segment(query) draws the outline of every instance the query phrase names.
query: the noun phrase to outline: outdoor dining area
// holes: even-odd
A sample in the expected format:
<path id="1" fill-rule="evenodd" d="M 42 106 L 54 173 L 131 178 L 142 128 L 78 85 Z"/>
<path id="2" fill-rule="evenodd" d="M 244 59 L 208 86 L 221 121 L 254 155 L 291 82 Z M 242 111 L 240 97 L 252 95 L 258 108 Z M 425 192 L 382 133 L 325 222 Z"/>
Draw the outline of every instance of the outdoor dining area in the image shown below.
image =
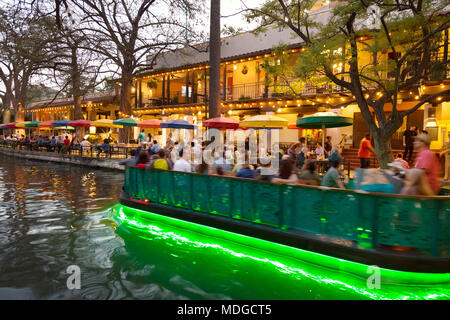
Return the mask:
<path id="1" fill-rule="evenodd" d="M 39 121 L 16 122 L 0 125 L 0 145 L 10 148 L 46 152 L 58 152 L 64 155 L 77 155 L 82 157 L 99 158 L 124 159 L 130 158 L 133 150 L 137 150 L 141 144 L 151 144 L 155 139 L 162 148 L 166 145 L 167 137 L 177 132 L 177 137 L 183 139 L 184 135 L 180 134 L 180 130 L 185 130 L 191 133 L 199 129 L 207 131 L 211 129 L 230 130 L 248 130 L 253 129 L 260 139 L 265 138 L 268 142 L 268 148 L 267 152 L 271 152 L 271 139 L 273 130 L 279 130 L 285 128 L 290 130 L 317 129 L 322 139 L 321 147 L 325 146 L 326 129 L 352 125 L 352 119 L 344 117 L 332 112 L 321 112 L 298 119 L 294 125 L 287 120 L 269 113 L 250 117 L 240 121 L 232 118 L 224 117 L 213 118 L 194 124 L 182 119 L 163 120 L 155 119 L 140 120 L 133 117 L 114 120 L 109 119 L 89 120 L 75 120 Z M 328 167 L 328 160 L 325 156 L 318 154 L 313 149 L 305 156 L 316 162 L 319 173 L 325 173 Z M 128 127 L 134 132 L 126 143 L 119 143 L 114 135 L 118 129 Z M 289 145 L 277 146 L 283 154 L 288 154 Z M 153 140 L 150 132 L 165 132 L 161 135 L 153 135 Z M 100 127 L 101 135 L 95 134 Z M 144 133 L 145 138 L 141 138 L 140 132 Z M 81 131 L 76 130 L 83 127 Z"/>

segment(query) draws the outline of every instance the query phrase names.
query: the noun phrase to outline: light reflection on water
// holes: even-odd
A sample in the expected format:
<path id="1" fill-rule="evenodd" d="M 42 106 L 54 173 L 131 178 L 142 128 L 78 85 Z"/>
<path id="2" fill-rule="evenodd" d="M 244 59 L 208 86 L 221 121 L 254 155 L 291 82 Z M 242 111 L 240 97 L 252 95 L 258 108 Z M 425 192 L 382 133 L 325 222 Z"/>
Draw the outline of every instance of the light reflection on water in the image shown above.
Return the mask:
<path id="1" fill-rule="evenodd" d="M 123 173 L 104 170 L 92 170 L 83 167 L 27 161 L 0 156 L 0 298 L 27 299 L 354 299 L 365 298 L 359 295 L 343 291 L 329 284 L 315 285 L 305 277 L 295 278 L 273 266 L 254 259 L 240 259 L 216 249 L 187 246 L 159 235 L 139 234 L 123 228 L 117 228 L 110 216 L 111 207 L 116 204 L 123 184 Z M 81 290 L 68 290 L 66 284 L 68 275 L 65 270 L 71 265 L 78 265 L 81 270 Z M 297 261 L 288 267 L 300 268 Z M 254 253 L 263 256 L 264 252 Z M 242 248 L 243 253 L 249 248 Z"/>

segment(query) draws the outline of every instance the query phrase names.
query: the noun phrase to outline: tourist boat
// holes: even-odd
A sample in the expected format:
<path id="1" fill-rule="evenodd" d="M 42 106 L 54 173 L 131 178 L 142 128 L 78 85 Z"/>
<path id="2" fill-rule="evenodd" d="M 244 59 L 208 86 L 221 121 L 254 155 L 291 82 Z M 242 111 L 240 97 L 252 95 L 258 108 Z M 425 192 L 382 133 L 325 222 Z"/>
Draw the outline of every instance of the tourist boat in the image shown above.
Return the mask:
<path id="1" fill-rule="evenodd" d="M 212 232 L 246 245 L 263 244 L 269 242 L 277 244 L 270 249 L 282 252 L 295 248 L 300 258 L 319 265 L 345 270 L 364 275 L 368 266 L 378 266 L 384 270 L 384 275 L 390 273 L 393 279 L 414 279 L 414 283 L 450 283 L 450 196 L 423 196 L 417 197 L 365 192 L 322 187 L 280 184 L 238 178 L 159 170 L 151 170 L 128 167 L 125 174 L 124 189 L 114 215 L 119 222 L 158 220 L 205 233 Z"/>

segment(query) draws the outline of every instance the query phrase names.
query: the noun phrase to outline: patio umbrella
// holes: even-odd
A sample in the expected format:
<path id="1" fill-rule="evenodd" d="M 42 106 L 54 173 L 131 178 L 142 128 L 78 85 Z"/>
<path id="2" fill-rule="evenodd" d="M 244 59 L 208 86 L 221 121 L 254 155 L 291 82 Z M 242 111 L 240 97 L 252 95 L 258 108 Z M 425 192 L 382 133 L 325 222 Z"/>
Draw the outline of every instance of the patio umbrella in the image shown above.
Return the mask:
<path id="1" fill-rule="evenodd" d="M 188 121 L 184 120 L 170 120 L 166 122 L 162 122 L 160 125 L 161 128 L 167 128 L 186 129 L 193 129 L 197 126 L 191 125 Z"/>
<path id="2" fill-rule="evenodd" d="M 161 121 L 156 119 L 148 119 L 150 120 L 145 120 L 139 123 L 137 126 L 141 128 L 160 128 Z"/>
<path id="3" fill-rule="evenodd" d="M 112 124 L 119 125 L 126 127 L 136 127 L 138 124 L 140 122 L 132 118 L 123 118 L 122 119 L 114 120 Z"/>
<path id="4" fill-rule="evenodd" d="M 4 126 L 6 128 L 16 128 L 16 122 L 11 122 L 13 123 L 9 123 Z"/>
<path id="5" fill-rule="evenodd" d="M 52 122 L 52 125 L 56 127 L 65 127 L 67 126 L 69 122 L 72 122 L 69 120 L 60 120 Z"/>
<path id="6" fill-rule="evenodd" d="M 233 129 L 234 130 L 239 128 L 239 121 L 231 118 L 217 117 L 218 118 L 214 118 L 204 121 L 203 124 L 204 127 L 213 128 L 229 129 Z"/>
<path id="7" fill-rule="evenodd" d="M 300 128 L 311 129 L 322 129 L 324 132 L 322 135 L 322 146 L 324 146 L 325 135 L 325 128 L 332 128 L 350 126 L 353 124 L 353 119 L 347 117 L 341 116 L 336 113 L 332 112 L 319 112 L 310 116 L 304 117 L 296 121 L 296 126 Z"/>
<path id="8" fill-rule="evenodd" d="M 90 126 L 94 127 L 98 127 L 115 128 L 123 128 L 123 125 L 117 125 L 113 123 L 115 121 L 108 119 L 99 119 L 101 120 L 92 121 L 90 122 Z"/>
<path id="9" fill-rule="evenodd" d="M 258 115 L 247 119 L 240 122 L 240 126 L 243 127 L 259 129 L 261 128 L 263 129 L 272 128 L 272 129 L 284 127 L 288 126 L 288 120 L 275 116 L 265 114 L 267 115 Z"/>
<path id="10" fill-rule="evenodd" d="M 64 127 L 59 127 L 51 128 L 54 130 L 75 130 L 75 128 L 70 126 L 66 126 Z"/>
<path id="11" fill-rule="evenodd" d="M 52 128 L 55 127 L 51 124 L 56 121 L 52 120 L 49 120 L 51 121 L 44 121 L 38 124 L 38 128 Z"/>
<path id="12" fill-rule="evenodd" d="M 32 121 L 28 123 L 24 126 L 27 128 L 37 128 L 40 123 L 42 123 L 42 121 Z"/>
<path id="13" fill-rule="evenodd" d="M 89 120 L 74 120 L 69 122 L 68 125 L 72 127 L 90 127 L 91 125 L 91 121 Z"/>
<path id="14" fill-rule="evenodd" d="M 16 128 L 24 128 L 27 126 L 25 125 L 29 123 L 29 121 L 25 121 L 27 122 L 17 122 L 16 124 Z"/>

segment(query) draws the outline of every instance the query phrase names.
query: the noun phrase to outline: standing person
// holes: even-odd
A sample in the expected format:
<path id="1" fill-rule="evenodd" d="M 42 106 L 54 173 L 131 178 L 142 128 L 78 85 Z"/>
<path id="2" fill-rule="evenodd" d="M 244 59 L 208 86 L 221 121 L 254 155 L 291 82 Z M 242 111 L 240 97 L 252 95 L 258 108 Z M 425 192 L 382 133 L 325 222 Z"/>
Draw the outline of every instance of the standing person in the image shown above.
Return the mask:
<path id="1" fill-rule="evenodd" d="M 300 170 L 303 167 L 306 157 L 308 151 L 305 137 L 301 137 L 299 141 L 297 156 L 297 166 Z"/>
<path id="2" fill-rule="evenodd" d="M 138 137 L 138 143 L 140 143 L 147 142 L 146 138 L 146 134 L 144 130 L 145 129 L 142 129 Z"/>
<path id="3" fill-rule="evenodd" d="M 324 147 L 325 152 L 324 155 L 325 153 L 325 158 L 328 158 L 329 155 L 331 155 L 332 146 L 332 142 L 330 141 L 332 140 L 331 136 L 327 136 L 326 139 Z"/>
<path id="4" fill-rule="evenodd" d="M 415 168 L 421 169 L 425 171 L 426 177 L 429 184 L 432 190 L 436 194 L 438 194 L 440 190 L 439 173 L 439 164 L 438 160 L 436 156 L 429 148 L 431 141 L 430 136 L 425 134 L 419 134 L 414 141 L 414 147 L 418 152 L 416 160 Z"/>
<path id="5" fill-rule="evenodd" d="M 370 133 L 366 133 L 365 137 L 362 139 L 360 143 L 360 147 L 358 153 L 358 157 L 360 158 L 361 168 L 369 168 L 370 164 L 370 156 L 371 156 L 370 152 L 376 153 L 375 152 L 375 151 L 371 144 L 370 139 Z"/>
<path id="6" fill-rule="evenodd" d="M 403 158 L 405 161 L 408 156 L 408 162 L 411 162 L 414 146 L 414 138 L 418 135 L 417 131 L 417 127 L 413 126 L 411 126 L 409 130 L 406 130 L 403 134 L 403 143 L 404 151 Z"/>

